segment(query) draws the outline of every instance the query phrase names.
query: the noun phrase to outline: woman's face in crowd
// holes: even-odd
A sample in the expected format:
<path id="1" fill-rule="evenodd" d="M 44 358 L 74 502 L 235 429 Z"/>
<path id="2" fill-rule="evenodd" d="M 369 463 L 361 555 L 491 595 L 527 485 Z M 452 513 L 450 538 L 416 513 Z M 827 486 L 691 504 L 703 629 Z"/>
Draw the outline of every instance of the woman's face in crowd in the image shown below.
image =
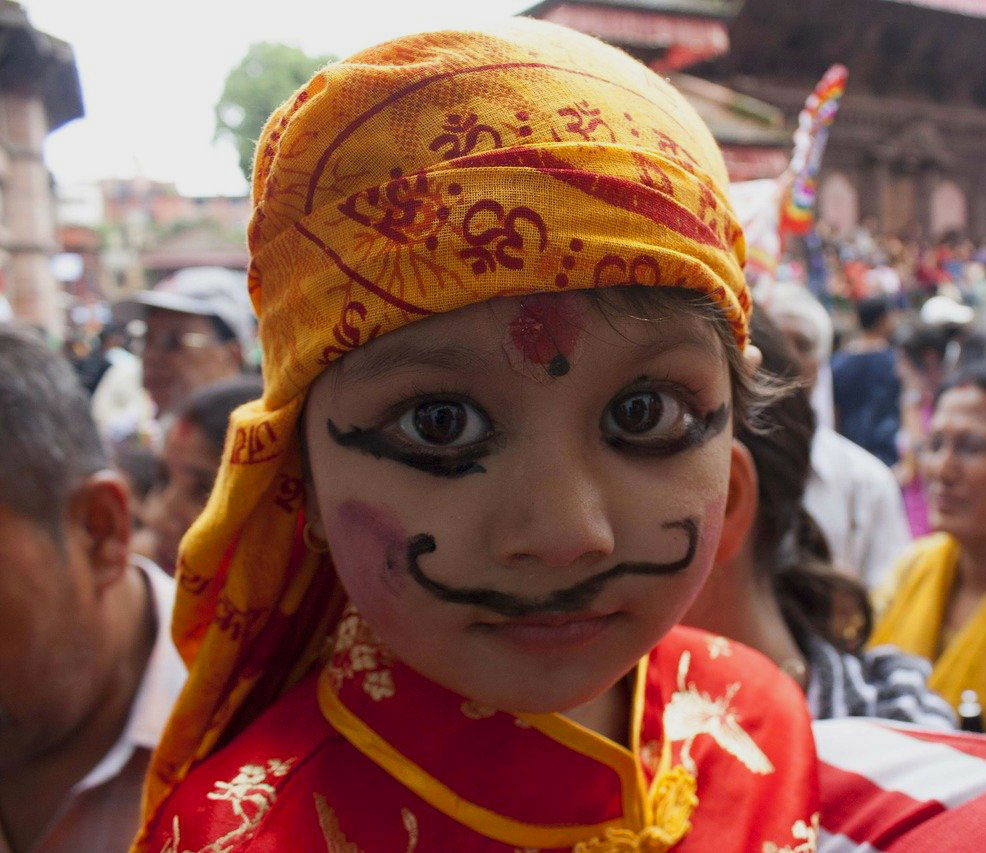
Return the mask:
<path id="1" fill-rule="evenodd" d="M 156 563 L 173 575 L 177 564 L 178 547 L 184 534 L 204 508 L 216 477 L 222 452 L 210 442 L 203 430 L 187 421 L 179 419 L 167 433 L 155 484 L 144 501 L 143 521 L 153 533 L 156 541 Z"/>
<path id="2" fill-rule="evenodd" d="M 712 324 L 680 310 L 654 321 L 604 315 L 579 294 L 553 294 L 499 299 L 419 322 L 350 353 L 315 382 L 308 399 L 305 426 L 312 481 L 309 515 L 317 517 L 342 582 L 356 607 L 387 646 L 412 667 L 444 686 L 489 706 L 518 711 L 555 711 L 577 706 L 612 685 L 677 622 L 703 583 L 714 558 L 727 499 L 731 446 L 731 393 L 726 357 Z"/>
<path id="3" fill-rule="evenodd" d="M 974 385 L 952 388 L 940 397 L 931 422 L 929 434 L 921 460 L 921 469 L 927 488 L 930 522 L 934 528 L 950 533 L 961 541 L 982 541 L 986 536 L 986 392 Z"/>

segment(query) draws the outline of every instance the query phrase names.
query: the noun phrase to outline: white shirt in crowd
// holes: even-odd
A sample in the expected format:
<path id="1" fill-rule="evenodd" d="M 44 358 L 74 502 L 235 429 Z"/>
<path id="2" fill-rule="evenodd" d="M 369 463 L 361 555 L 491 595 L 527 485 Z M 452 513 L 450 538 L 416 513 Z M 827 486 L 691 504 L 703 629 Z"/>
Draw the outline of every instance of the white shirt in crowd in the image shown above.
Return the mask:
<path id="1" fill-rule="evenodd" d="M 885 578 L 911 540 L 899 486 L 891 470 L 876 457 L 827 426 L 819 425 L 815 433 L 811 450 L 811 472 L 804 501 L 807 510 L 823 531 L 831 549 L 834 562 L 844 571 L 860 579 L 871 590 Z"/>
<path id="2" fill-rule="evenodd" d="M 170 627 L 175 598 L 175 581 L 153 562 L 139 555 L 132 555 L 131 559 L 144 574 L 152 597 L 157 626 L 157 634 L 126 725 L 119 739 L 103 758 L 72 790 L 77 794 L 104 783 L 115 776 L 127 763 L 138 748 L 153 750 L 157 745 L 174 704 L 187 676 L 186 668 L 172 640 Z"/>

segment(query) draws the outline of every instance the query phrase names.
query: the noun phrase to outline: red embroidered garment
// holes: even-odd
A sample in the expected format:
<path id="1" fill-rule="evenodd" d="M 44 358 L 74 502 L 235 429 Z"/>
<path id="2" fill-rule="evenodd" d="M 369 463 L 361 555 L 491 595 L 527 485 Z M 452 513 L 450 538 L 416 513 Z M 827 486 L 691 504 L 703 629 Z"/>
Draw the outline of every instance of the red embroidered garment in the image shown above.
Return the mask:
<path id="1" fill-rule="evenodd" d="M 631 727 L 632 752 L 556 714 L 515 715 L 484 708 L 429 681 L 389 656 L 354 613 L 341 621 L 332 664 L 306 678 L 224 748 L 194 767 L 152 820 L 146 849 L 157 851 L 526 851 L 530 850 L 621 851 L 756 851 L 766 853 L 806 853 L 815 849 L 817 830 L 815 760 L 809 720 L 800 691 L 763 656 L 730 641 L 688 628 L 676 628 L 636 669 Z"/>

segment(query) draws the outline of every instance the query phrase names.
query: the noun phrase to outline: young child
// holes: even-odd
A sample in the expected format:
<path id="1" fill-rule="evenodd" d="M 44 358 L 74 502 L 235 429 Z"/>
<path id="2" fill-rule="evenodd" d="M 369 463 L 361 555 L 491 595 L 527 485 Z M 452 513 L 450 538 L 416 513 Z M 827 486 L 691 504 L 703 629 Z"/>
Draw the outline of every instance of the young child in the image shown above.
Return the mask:
<path id="1" fill-rule="evenodd" d="M 722 157 L 698 116 L 666 82 L 612 47 L 551 25 L 516 20 L 497 33 L 443 32 L 398 39 L 323 70 L 271 118 L 259 143 L 255 170 L 250 285 L 264 350 L 265 395 L 234 413 L 216 491 L 182 545 L 174 635 L 192 671 L 149 775 L 141 850 L 517 851 L 813 850 L 817 833 L 814 748 L 797 686 L 758 653 L 699 631 L 674 627 L 710 571 L 740 545 L 730 515 L 744 502 L 731 475 L 733 423 L 742 421 L 754 390 L 743 358 L 750 301 L 741 273 L 744 241 L 727 202 Z"/>

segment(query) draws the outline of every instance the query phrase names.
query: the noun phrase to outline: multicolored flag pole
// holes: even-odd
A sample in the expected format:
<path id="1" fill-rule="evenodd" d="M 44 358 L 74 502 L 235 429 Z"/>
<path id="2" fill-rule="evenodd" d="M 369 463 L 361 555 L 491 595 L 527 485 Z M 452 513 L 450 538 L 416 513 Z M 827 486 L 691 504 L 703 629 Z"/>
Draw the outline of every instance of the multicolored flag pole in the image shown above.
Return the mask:
<path id="1" fill-rule="evenodd" d="M 772 280 L 782 254 L 782 242 L 785 235 L 803 235 L 813 227 L 818 174 L 830 126 L 835 118 L 847 78 L 847 69 L 837 63 L 829 68 L 807 100 L 799 116 L 798 127 L 794 135 L 794 147 L 789 165 L 778 178 L 731 183 L 730 194 L 746 236 L 748 253 L 745 270 L 749 281 L 755 286 L 761 280 Z"/>
<path id="2" fill-rule="evenodd" d="M 794 147 L 789 168 L 779 181 L 788 183 L 781 202 L 779 230 L 782 237 L 786 234 L 803 235 L 810 231 L 814 222 L 814 210 L 817 193 L 817 179 L 830 127 L 836 117 L 848 75 L 847 69 L 842 64 L 835 64 L 828 69 L 808 98 L 799 116 L 798 127 L 794 135 Z"/>

